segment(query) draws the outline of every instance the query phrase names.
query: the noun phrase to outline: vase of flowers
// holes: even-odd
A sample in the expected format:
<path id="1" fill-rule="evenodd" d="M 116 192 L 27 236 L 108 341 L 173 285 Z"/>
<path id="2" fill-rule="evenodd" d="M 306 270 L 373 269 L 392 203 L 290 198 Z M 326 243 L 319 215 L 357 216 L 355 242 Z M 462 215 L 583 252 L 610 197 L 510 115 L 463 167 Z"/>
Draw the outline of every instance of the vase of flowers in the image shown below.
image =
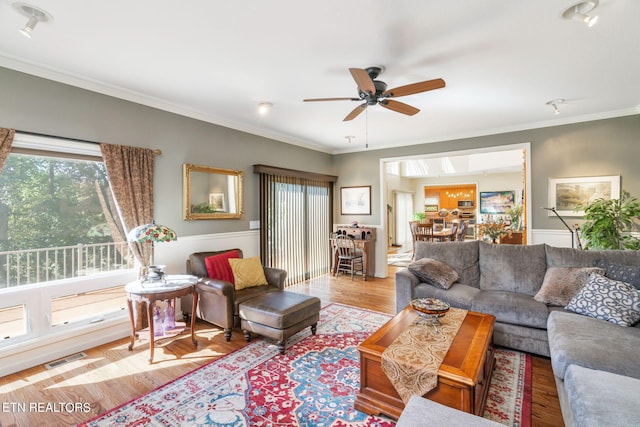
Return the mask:
<path id="1" fill-rule="evenodd" d="M 511 230 L 507 228 L 507 226 L 502 218 L 499 218 L 496 220 L 489 216 L 485 222 L 478 224 L 479 234 L 485 238 L 491 239 L 492 243 L 497 243 L 497 239 L 505 235 L 511 235 Z"/>

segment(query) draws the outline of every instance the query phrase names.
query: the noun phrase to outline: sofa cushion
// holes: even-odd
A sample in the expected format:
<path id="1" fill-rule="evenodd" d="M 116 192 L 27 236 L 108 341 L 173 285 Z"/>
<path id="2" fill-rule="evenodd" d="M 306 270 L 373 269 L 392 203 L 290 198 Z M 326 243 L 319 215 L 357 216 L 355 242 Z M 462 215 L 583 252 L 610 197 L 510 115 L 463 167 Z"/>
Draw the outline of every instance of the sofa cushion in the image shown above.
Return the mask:
<path id="1" fill-rule="evenodd" d="M 640 379 L 640 363 L 636 363 L 634 357 L 640 347 L 640 328 L 624 328 L 609 322 L 564 311 L 557 310 L 551 312 L 547 323 L 547 327 L 552 366 L 554 375 L 560 379 L 564 379 L 566 370 L 571 364 L 575 364 L 594 369 L 602 370 Z"/>
<path id="2" fill-rule="evenodd" d="M 226 281 L 234 284 L 234 277 L 233 272 L 229 263 L 229 258 L 240 258 L 239 254 L 237 250 L 233 250 L 204 258 L 207 272 L 209 278 Z"/>
<path id="3" fill-rule="evenodd" d="M 545 245 L 545 249 L 547 261 L 547 267 L 590 267 L 594 266 L 594 262 L 599 259 L 609 260 L 618 264 L 640 266 L 640 251 L 626 250 L 607 250 L 595 251 L 589 250 L 587 251 L 569 248 L 562 248 Z"/>
<path id="4" fill-rule="evenodd" d="M 416 247 L 414 257 L 415 261 L 424 258 L 429 258 L 441 261 L 446 263 L 456 271 L 459 277 L 458 282 L 467 285 L 478 288 L 480 274 L 478 260 L 479 255 L 478 251 L 479 241 L 468 241 L 466 242 L 416 242 Z"/>
<path id="5" fill-rule="evenodd" d="M 596 318 L 609 321 L 621 326 L 629 326 L 640 320 L 640 292 L 632 285 L 624 282 L 618 281 L 596 274 L 591 274 L 586 285 L 572 298 L 565 308 L 570 311 Z"/>
<path id="6" fill-rule="evenodd" d="M 480 242 L 479 248 L 480 280 L 480 289 L 496 291 L 508 291 L 520 293 L 532 296 L 536 294 L 541 287 L 547 267 L 546 262 L 545 245 L 499 245 Z"/>
<path id="7" fill-rule="evenodd" d="M 404 427 L 429 426 L 466 427 L 470 426 L 481 427 L 498 427 L 503 425 L 494 421 L 461 411 L 418 396 L 412 396 L 408 403 L 405 407 L 397 421 L 396 427 Z"/>
<path id="8" fill-rule="evenodd" d="M 481 291 L 472 302 L 471 306 L 471 310 L 494 315 L 497 322 L 500 322 L 543 329 L 547 326 L 548 311 L 547 306 L 543 303 L 536 301 L 531 297 L 520 293 L 504 291 Z"/>
<path id="9" fill-rule="evenodd" d="M 447 289 L 459 279 L 457 272 L 450 266 L 447 263 L 429 258 L 422 258 L 413 262 L 408 265 L 408 269 L 423 282 L 436 286 L 443 289 Z"/>
<path id="10" fill-rule="evenodd" d="M 631 284 L 638 289 L 640 289 L 640 266 L 625 265 L 619 264 L 609 260 L 603 259 L 598 259 L 594 261 L 594 266 L 604 269 L 604 275 L 609 278 Z"/>
<path id="11" fill-rule="evenodd" d="M 235 283 L 235 288 L 238 290 L 251 287 L 267 285 L 268 283 L 264 274 L 264 270 L 259 257 L 255 257 L 240 259 L 229 259 L 229 263 L 233 272 Z"/>
<path id="12" fill-rule="evenodd" d="M 481 291 L 477 288 L 459 283 L 455 283 L 447 290 L 424 283 L 417 285 L 414 289 L 414 298 L 436 298 L 446 302 L 455 307 L 470 310 L 472 302 Z"/>
<path id="13" fill-rule="evenodd" d="M 577 293 L 581 290 L 588 280 L 590 273 L 604 274 L 603 268 L 589 267 L 549 267 L 546 272 L 541 288 L 534 297 L 535 300 L 551 305 L 562 306 L 566 306 Z"/>
<path id="14" fill-rule="evenodd" d="M 638 405 L 638 391 L 640 387 L 640 380 L 607 372 L 590 369 L 576 365 L 572 365 L 567 370 L 565 377 L 565 387 L 574 425 L 584 427 L 617 426 L 635 426 L 640 425 L 640 405 Z"/>

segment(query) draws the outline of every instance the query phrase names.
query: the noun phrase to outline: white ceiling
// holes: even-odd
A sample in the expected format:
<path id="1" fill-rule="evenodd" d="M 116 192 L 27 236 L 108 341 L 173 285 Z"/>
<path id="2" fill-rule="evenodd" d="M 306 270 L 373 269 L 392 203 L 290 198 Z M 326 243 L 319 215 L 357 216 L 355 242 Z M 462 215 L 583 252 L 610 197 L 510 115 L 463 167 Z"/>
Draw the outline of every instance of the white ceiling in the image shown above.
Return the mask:
<path id="1" fill-rule="evenodd" d="M 433 156 L 425 157 L 416 157 L 399 160 L 386 161 L 387 173 L 409 178 L 428 178 L 454 176 L 477 175 L 504 173 L 523 172 L 524 164 L 524 154 L 522 149 L 487 151 L 457 155 L 452 155 L 440 157 Z"/>
<path id="2" fill-rule="evenodd" d="M 591 27 L 561 18 L 564 10 L 579 0 L 506 1 L 502 0 L 328 0 L 316 2 L 293 0 L 174 1 L 128 0 L 26 0 L 52 14 L 53 21 L 38 25 L 29 40 L 18 32 L 27 21 L 12 8 L 13 0 L 0 0 L 0 66 L 20 71 L 271 138 L 332 153 L 380 148 L 439 141 L 640 113 L 640 0 L 600 0 L 598 25 Z M 304 98 L 358 96 L 348 68 L 364 68 L 375 65 L 386 68 L 379 78 L 392 87 L 443 77 L 447 87 L 398 99 L 422 110 L 412 118 L 374 105 L 350 123 L 341 121 L 358 104 L 351 101 L 303 103 Z M 257 115 L 257 104 L 265 100 L 275 105 L 268 116 Z M 567 100 L 556 117 L 546 102 L 558 98 Z M 350 144 L 345 137 L 354 136 Z"/>

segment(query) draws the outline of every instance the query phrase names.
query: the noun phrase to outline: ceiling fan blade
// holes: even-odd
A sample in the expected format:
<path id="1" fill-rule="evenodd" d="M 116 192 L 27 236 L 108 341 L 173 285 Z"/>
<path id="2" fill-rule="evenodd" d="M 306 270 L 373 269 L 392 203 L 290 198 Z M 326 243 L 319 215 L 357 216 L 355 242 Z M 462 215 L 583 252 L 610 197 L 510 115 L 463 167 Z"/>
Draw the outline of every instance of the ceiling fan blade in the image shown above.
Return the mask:
<path id="1" fill-rule="evenodd" d="M 414 94 L 445 87 L 445 82 L 442 78 L 426 81 L 420 82 L 394 88 L 384 91 L 382 95 L 389 97 L 399 97 Z"/>
<path id="2" fill-rule="evenodd" d="M 358 106 L 347 115 L 343 120 L 344 121 L 348 121 L 352 120 L 364 111 L 367 107 L 367 103 L 363 103 Z"/>
<path id="3" fill-rule="evenodd" d="M 407 115 L 412 116 L 418 113 L 420 110 L 414 107 L 404 103 L 398 101 L 385 99 L 379 102 L 380 105 L 384 107 L 393 111 L 401 113 Z"/>
<path id="4" fill-rule="evenodd" d="M 367 71 L 363 69 L 353 68 L 348 68 L 359 89 L 363 92 L 367 92 L 371 94 L 375 94 L 376 92 L 375 86 L 372 80 Z"/>
<path id="5" fill-rule="evenodd" d="M 307 99 L 303 99 L 303 102 L 309 102 L 328 101 L 338 101 L 347 100 L 354 101 L 358 101 L 362 100 L 359 98 L 355 98 L 340 97 L 336 98 L 321 98 Z"/>

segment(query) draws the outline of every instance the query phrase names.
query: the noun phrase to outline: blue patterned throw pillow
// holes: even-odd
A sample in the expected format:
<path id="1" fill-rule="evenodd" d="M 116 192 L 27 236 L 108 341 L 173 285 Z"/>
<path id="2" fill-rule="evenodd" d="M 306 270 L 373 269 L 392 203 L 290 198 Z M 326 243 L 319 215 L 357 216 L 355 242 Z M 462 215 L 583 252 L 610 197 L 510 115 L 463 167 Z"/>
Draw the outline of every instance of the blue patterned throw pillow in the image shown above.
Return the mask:
<path id="1" fill-rule="evenodd" d="M 597 259 L 592 266 L 601 268 L 605 270 L 605 276 L 611 279 L 632 284 L 638 289 L 640 289 L 640 266 L 624 265 L 616 264 L 608 260 L 602 259 Z"/>
<path id="2" fill-rule="evenodd" d="M 597 274 L 591 274 L 586 284 L 579 293 L 574 296 L 565 309 L 580 314 L 585 315 L 599 319 L 606 320 L 621 326 L 630 326 L 640 320 L 640 293 L 633 285 L 621 281 L 617 281 Z"/>

